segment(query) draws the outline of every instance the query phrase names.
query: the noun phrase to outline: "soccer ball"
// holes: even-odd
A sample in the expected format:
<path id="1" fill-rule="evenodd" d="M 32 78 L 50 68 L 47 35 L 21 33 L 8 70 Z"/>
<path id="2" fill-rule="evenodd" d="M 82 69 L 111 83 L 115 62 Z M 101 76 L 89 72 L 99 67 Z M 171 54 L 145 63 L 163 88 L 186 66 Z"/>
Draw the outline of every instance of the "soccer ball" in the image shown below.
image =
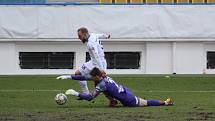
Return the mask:
<path id="1" fill-rule="evenodd" d="M 67 101 L 68 100 L 66 95 L 62 93 L 60 93 L 55 96 L 55 100 L 58 105 L 64 105 Z"/>

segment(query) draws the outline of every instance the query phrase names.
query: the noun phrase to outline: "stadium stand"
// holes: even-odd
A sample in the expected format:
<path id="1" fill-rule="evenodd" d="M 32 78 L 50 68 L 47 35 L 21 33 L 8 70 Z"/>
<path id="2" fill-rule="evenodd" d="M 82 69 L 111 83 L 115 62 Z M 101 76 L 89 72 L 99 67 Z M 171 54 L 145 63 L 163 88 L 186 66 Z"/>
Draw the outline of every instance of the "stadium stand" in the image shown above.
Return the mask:
<path id="1" fill-rule="evenodd" d="M 146 3 L 149 4 L 157 4 L 158 2 L 158 0 L 146 0 Z"/>
<path id="2" fill-rule="evenodd" d="M 98 0 L 46 0 L 47 3 L 75 3 L 73 2 L 82 3 L 98 3 Z"/>
<path id="3" fill-rule="evenodd" d="M 115 3 L 118 4 L 118 3 L 121 4 L 123 3 L 124 4 L 129 2 L 126 0 L 115 0 Z"/>
<path id="4" fill-rule="evenodd" d="M 112 3 L 112 0 L 99 0 L 99 3 Z"/>
<path id="5" fill-rule="evenodd" d="M 207 3 L 215 3 L 215 0 L 207 0 Z"/>
<path id="6" fill-rule="evenodd" d="M 161 0 L 161 3 L 166 4 L 173 4 L 174 2 L 174 0 Z"/>
<path id="7" fill-rule="evenodd" d="M 143 0 L 130 0 L 130 3 L 135 4 L 142 4 L 143 2 Z"/>
<path id="8" fill-rule="evenodd" d="M 41 4 L 46 3 L 46 0 L 0 0 L 0 4 Z"/>
<path id="9" fill-rule="evenodd" d="M 189 0 L 177 0 L 177 3 L 181 4 L 188 3 L 189 3 Z"/>
<path id="10" fill-rule="evenodd" d="M 192 3 L 204 3 L 206 1 L 204 0 L 192 0 Z"/>
<path id="11" fill-rule="evenodd" d="M 0 4 L 48 4 L 57 3 L 63 4 L 78 3 L 83 4 L 87 3 L 98 4 L 96 3 L 105 4 L 214 4 L 215 2 L 215 0 L 0 0 Z"/>

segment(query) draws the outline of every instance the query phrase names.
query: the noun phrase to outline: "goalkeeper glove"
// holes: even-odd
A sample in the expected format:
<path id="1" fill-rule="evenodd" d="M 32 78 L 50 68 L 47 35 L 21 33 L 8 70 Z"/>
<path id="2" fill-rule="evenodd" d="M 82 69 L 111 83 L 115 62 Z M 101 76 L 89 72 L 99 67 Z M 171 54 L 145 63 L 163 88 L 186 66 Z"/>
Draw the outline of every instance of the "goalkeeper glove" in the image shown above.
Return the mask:
<path id="1" fill-rule="evenodd" d="M 56 79 L 60 80 L 61 79 L 62 80 L 67 79 L 71 79 L 71 75 L 60 75 L 62 76 L 58 76 Z"/>
<path id="2" fill-rule="evenodd" d="M 79 95 L 80 94 L 76 91 L 72 89 L 68 89 L 65 93 L 66 95 L 70 95 L 78 97 Z"/>

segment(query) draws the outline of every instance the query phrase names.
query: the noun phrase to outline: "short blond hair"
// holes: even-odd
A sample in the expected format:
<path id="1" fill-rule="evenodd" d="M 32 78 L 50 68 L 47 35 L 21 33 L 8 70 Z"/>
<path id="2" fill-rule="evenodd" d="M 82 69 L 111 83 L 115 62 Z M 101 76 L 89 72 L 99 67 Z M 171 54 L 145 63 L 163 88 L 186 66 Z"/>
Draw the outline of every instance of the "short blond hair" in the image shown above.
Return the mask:
<path id="1" fill-rule="evenodd" d="M 80 27 L 82 28 L 79 28 L 77 32 L 82 31 L 80 32 L 87 33 L 88 33 L 88 29 L 84 27 Z"/>

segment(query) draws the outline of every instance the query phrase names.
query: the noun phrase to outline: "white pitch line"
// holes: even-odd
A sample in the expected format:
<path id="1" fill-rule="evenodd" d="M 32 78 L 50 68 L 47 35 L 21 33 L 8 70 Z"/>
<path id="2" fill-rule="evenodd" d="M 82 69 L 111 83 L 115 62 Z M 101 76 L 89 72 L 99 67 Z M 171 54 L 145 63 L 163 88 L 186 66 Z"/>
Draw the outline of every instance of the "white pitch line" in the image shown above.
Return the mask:
<path id="1" fill-rule="evenodd" d="M 165 93 L 169 93 L 174 92 L 172 93 L 176 92 L 175 93 L 177 92 L 190 93 L 215 93 L 215 90 L 205 91 L 172 91 L 168 90 L 164 91 L 166 90 L 161 91 L 163 90 L 146 91 L 142 90 L 142 91 L 135 90 L 132 92 L 140 92 L 153 93 L 157 93 L 155 92 L 159 93 L 159 92 L 163 93 L 161 92 Z M 0 90 L 0 92 L 64 92 L 64 90 L 38 90 L 34 89 L 36 90 Z"/>

